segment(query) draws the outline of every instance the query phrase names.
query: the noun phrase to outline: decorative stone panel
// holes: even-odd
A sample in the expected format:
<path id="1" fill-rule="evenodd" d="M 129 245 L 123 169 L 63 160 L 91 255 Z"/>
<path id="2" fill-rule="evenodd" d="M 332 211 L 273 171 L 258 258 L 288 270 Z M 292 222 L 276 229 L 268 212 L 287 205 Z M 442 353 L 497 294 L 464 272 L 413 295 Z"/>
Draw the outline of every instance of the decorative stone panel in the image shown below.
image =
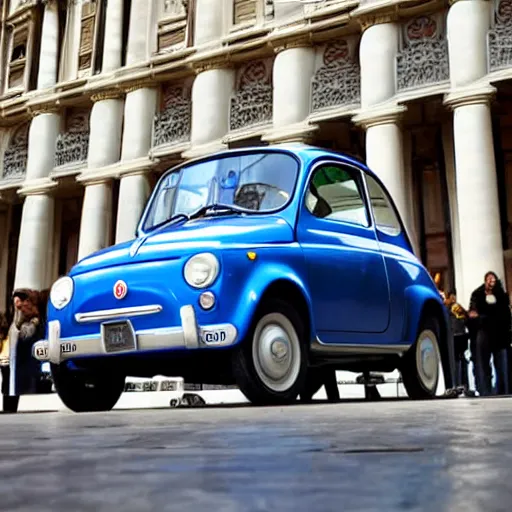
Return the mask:
<path id="1" fill-rule="evenodd" d="M 402 48 L 396 56 L 396 74 L 397 90 L 402 91 L 445 82 L 449 79 L 448 44 L 444 32 L 444 25 L 445 17 L 443 12 L 433 15 L 424 15 L 410 20 L 403 26 L 402 39 Z"/>
<path id="2" fill-rule="evenodd" d="M 488 34 L 488 55 L 489 71 L 494 71 L 512 66 L 512 0 L 496 0 L 494 10 L 494 23 L 493 27 Z"/>
<path id="3" fill-rule="evenodd" d="M 56 167 L 81 163 L 86 164 L 88 155 L 90 129 L 89 125 L 90 109 L 73 109 L 69 111 L 66 120 L 66 131 L 58 135 L 56 142 Z"/>
<path id="4" fill-rule="evenodd" d="M 256 125 L 269 123 L 272 119 L 273 109 L 273 96 L 272 73 L 273 59 L 253 61 L 238 70 L 237 74 L 235 94 L 231 99 L 230 106 L 230 130 L 236 130 Z"/>
<path id="5" fill-rule="evenodd" d="M 358 60 L 357 37 L 342 39 L 317 48 L 317 69 L 312 80 L 312 88 L 311 111 L 315 112 L 338 106 L 357 104 L 360 102 L 360 68 Z"/>
<path id="6" fill-rule="evenodd" d="M 191 84 L 189 81 L 179 85 L 173 84 L 163 88 L 161 98 L 160 110 L 156 115 L 154 121 L 153 147 L 169 144 L 175 144 L 188 141 L 190 139 L 192 108 L 191 99 Z"/>
<path id="7" fill-rule="evenodd" d="M 20 179 L 24 177 L 26 173 L 27 162 L 28 158 L 28 139 L 29 123 L 26 123 L 15 130 L 13 133 L 3 157 L 3 168 L 2 179 L 6 180 L 15 179 Z"/>

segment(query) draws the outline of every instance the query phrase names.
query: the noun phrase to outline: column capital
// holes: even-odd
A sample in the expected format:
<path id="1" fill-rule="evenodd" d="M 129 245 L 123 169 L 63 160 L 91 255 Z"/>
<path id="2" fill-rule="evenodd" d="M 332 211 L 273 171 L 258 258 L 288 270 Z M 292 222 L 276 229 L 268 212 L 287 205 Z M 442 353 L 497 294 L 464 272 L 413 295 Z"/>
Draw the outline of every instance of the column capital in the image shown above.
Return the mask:
<path id="1" fill-rule="evenodd" d="M 362 33 L 363 33 L 372 26 L 382 24 L 388 23 L 392 23 L 398 21 L 398 13 L 394 12 L 367 12 L 359 14 L 356 12 L 350 16 L 358 20 Z"/>
<path id="2" fill-rule="evenodd" d="M 488 84 L 468 87 L 452 90 L 450 93 L 446 94 L 443 101 L 446 106 L 453 110 L 459 107 L 470 105 L 483 104 L 490 104 L 496 93 L 496 88 Z"/>
<path id="3" fill-rule="evenodd" d="M 312 39 L 310 34 L 304 34 L 302 35 L 296 36 L 286 40 L 281 39 L 272 41 L 270 43 L 273 49 L 275 54 L 277 54 L 281 52 L 289 49 L 309 47 L 312 48 Z"/>
<path id="4" fill-rule="evenodd" d="M 407 107 L 403 105 L 392 105 L 384 107 L 368 109 L 361 112 L 352 118 L 352 122 L 358 126 L 362 127 L 366 130 L 371 127 L 379 125 L 392 124 L 399 124 L 402 120 L 404 114 L 407 110 Z"/>
<path id="5" fill-rule="evenodd" d="M 27 110 L 31 118 L 33 118 L 43 114 L 60 114 L 60 109 L 57 105 L 51 104 L 35 104 L 31 105 L 27 105 Z"/>
<path id="6" fill-rule="evenodd" d="M 190 66 L 197 75 L 203 72 L 218 69 L 232 68 L 234 66 L 229 56 L 230 55 L 220 55 L 216 56 L 213 56 L 209 58 L 204 57 L 200 60 L 190 62 Z"/>
<path id="7" fill-rule="evenodd" d="M 157 87 L 157 84 L 153 81 L 149 79 L 142 79 L 127 84 L 122 86 L 122 90 L 126 95 L 137 90 L 147 88 L 151 89 Z"/>
<path id="8" fill-rule="evenodd" d="M 94 103 L 101 101 L 112 99 L 120 99 L 124 97 L 125 92 L 121 89 L 110 89 L 96 92 L 91 95 L 91 101 Z"/>
<path id="9" fill-rule="evenodd" d="M 28 180 L 23 183 L 21 188 L 17 191 L 18 195 L 24 197 L 28 196 L 41 195 L 49 195 L 52 190 L 57 187 L 58 183 L 49 178 L 40 178 L 38 179 Z"/>

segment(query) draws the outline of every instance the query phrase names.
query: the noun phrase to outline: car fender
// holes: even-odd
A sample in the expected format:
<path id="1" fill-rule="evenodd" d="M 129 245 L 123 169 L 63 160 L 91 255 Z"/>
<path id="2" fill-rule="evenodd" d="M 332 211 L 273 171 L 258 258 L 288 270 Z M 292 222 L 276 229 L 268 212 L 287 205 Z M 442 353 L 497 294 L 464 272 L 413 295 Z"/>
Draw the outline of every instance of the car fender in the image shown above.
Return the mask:
<path id="1" fill-rule="evenodd" d="M 440 326 L 446 333 L 448 328 L 448 322 L 447 313 L 440 295 L 438 291 L 429 287 L 419 284 L 407 287 L 405 291 L 405 315 L 403 340 L 413 345 L 418 333 L 418 327 L 425 305 L 429 302 L 434 302 L 437 306 L 440 312 L 439 319 L 444 324 Z"/>
<path id="2" fill-rule="evenodd" d="M 282 282 L 284 281 L 296 286 L 301 293 L 306 303 L 308 309 L 310 321 L 310 338 L 314 330 L 312 313 L 311 298 L 305 283 L 292 268 L 285 264 L 272 262 L 268 264 L 257 266 L 245 283 L 239 295 L 239 299 L 237 307 L 234 314 L 234 320 L 238 330 L 238 337 L 239 341 L 243 340 L 248 333 L 257 310 L 265 293 L 271 285 L 278 281 Z"/>

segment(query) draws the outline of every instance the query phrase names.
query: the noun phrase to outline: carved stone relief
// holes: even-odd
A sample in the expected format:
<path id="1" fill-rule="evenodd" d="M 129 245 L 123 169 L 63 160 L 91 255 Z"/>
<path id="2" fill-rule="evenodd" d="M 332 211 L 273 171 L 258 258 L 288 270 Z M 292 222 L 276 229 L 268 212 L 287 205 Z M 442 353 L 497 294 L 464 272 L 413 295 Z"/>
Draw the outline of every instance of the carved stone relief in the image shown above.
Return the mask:
<path id="1" fill-rule="evenodd" d="M 321 63 L 312 80 L 312 112 L 332 107 L 355 104 L 360 102 L 360 67 L 358 61 L 356 40 L 354 38 L 340 40 L 319 48 L 318 52 L 321 57 Z"/>
<path id="2" fill-rule="evenodd" d="M 406 23 L 403 33 L 403 48 L 397 55 L 396 61 L 397 89 L 402 90 L 412 89 L 449 80 L 448 44 L 442 29 L 444 18 L 444 14 L 421 16 Z"/>
<path id="3" fill-rule="evenodd" d="M 488 32 L 488 52 L 489 70 L 494 71 L 512 66 L 512 0 L 497 0 L 494 15 L 494 27 Z"/>
<path id="4" fill-rule="evenodd" d="M 161 110 L 155 116 L 154 123 L 153 146 L 155 147 L 167 144 L 185 142 L 190 139 L 191 121 L 191 87 L 188 82 L 180 85 L 173 85 L 165 87 L 162 92 Z"/>
<path id="5" fill-rule="evenodd" d="M 90 111 L 87 109 L 73 109 L 67 114 L 66 125 L 66 131 L 58 135 L 56 142 L 56 167 L 78 163 L 87 163 L 89 140 L 89 121 Z"/>
<path id="6" fill-rule="evenodd" d="M 26 123 L 14 131 L 4 154 L 2 179 L 19 179 L 24 177 L 26 173 L 27 162 L 28 158 L 28 139 L 29 123 Z"/>
<path id="7" fill-rule="evenodd" d="M 273 61 L 269 59 L 252 62 L 240 69 L 237 74 L 236 91 L 230 102 L 230 130 L 236 130 L 255 125 L 269 123 L 272 119 L 273 105 L 272 67 Z"/>

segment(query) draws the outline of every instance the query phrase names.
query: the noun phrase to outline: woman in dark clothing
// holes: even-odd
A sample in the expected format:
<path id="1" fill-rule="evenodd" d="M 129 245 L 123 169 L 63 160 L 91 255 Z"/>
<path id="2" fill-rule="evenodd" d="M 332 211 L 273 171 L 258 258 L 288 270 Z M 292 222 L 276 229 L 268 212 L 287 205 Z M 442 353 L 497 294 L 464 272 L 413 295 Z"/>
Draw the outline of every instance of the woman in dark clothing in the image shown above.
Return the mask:
<path id="1" fill-rule="evenodd" d="M 510 344 L 511 315 L 509 298 L 495 272 L 487 272 L 484 279 L 484 284 L 477 288 L 471 295 L 469 311 L 469 327 L 474 331 L 475 341 L 474 346 L 475 350 L 474 359 L 476 387 L 481 397 L 492 394 L 492 372 L 490 364 L 491 354 L 493 358 L 496 377 L 496 392 L 501 395 L 508 394 L 508 355 L 507 350 Z"/>

